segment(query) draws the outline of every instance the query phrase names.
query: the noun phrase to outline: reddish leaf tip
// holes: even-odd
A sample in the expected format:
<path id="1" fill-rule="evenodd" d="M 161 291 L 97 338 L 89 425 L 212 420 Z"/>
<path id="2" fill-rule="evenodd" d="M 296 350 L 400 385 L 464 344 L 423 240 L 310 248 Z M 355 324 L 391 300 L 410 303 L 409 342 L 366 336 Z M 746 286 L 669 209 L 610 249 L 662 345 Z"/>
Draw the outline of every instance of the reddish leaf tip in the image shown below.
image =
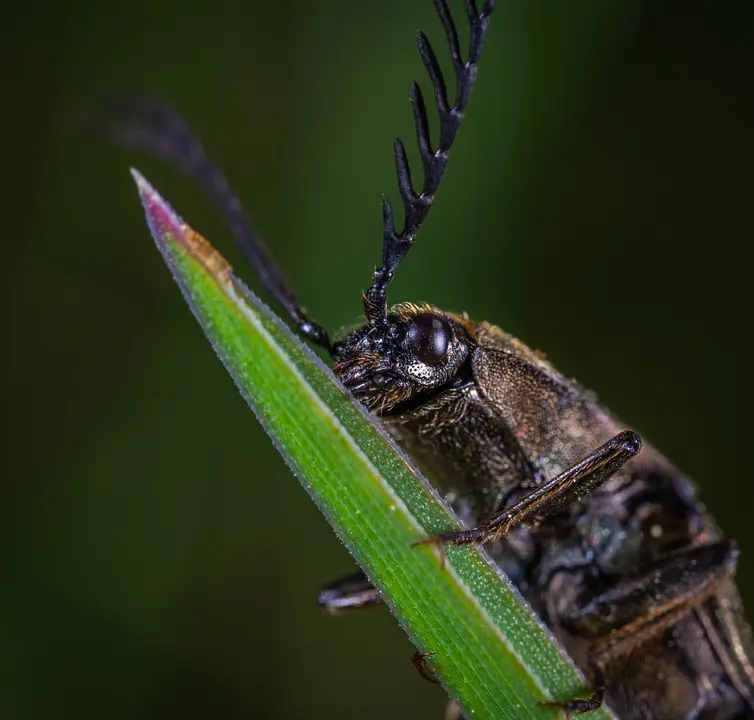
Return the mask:
<path id="1" fill-rule="evenodd" d="M 177 239 L 183 238 L 185 231 L 185 226 L 182 219 L 160 195 L 139 171 L 134 168 L 130 168 L 131 175 L 136 183 L 149 227 L 155 241 L 159 245 L 163 245 L 166 240 L 166 235 L 171 235 Z"/>

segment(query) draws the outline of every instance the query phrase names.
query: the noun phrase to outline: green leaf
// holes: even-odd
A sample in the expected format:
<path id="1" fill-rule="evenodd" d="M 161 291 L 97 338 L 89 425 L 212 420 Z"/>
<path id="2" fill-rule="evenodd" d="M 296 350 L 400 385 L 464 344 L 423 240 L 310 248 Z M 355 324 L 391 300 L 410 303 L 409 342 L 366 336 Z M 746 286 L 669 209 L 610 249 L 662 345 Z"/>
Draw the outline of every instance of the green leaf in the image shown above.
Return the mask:
<path id="1" fill-rule="evenodd" d="M 181 220 L 139 173 L 133 171 L 154 240 L 208 339 L 248 403 L 299 480 L 382 595 L 387 604 L 419 650 L 431 653 L 430 668 L 470 718 L 554 718 L 558 710 L 538 705 L 539 701 L 580 697 L 588 693 L 582 678 L 525 604 L 518 592 L 479 548 L 447 547 L 447 566 L 443 568 L 439 550 L 410 547 L 414 541 L 443 530 L 459 527 L 457 518 L 377 422 L 344 389 L 323 362 L 233 275 L 230 267 L 211 245 Z M 296 527 L 281 526 L 280 533 L 296 533 Z M 590 718 L 610 717 L 605 712 L 595 712 Z"/>

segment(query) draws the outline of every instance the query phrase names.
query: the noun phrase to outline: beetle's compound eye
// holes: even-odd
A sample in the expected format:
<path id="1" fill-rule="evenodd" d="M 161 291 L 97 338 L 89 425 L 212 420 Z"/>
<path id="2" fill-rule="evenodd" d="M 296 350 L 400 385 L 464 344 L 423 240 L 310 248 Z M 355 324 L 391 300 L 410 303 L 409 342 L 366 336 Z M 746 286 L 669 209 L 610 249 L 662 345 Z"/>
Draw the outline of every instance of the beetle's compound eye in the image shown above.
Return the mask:
<path id="1" fill-rule="evenodd" d="M 406 347 L 413 352 L 419 361 L 428 364 L 434 364 L 440 362 L 446 358 L 449 344 L 451 339 L 451 330 L 447 322 L 433 313 L 426 312 L 417 314 L 411 321 L 406 332 Z"/>

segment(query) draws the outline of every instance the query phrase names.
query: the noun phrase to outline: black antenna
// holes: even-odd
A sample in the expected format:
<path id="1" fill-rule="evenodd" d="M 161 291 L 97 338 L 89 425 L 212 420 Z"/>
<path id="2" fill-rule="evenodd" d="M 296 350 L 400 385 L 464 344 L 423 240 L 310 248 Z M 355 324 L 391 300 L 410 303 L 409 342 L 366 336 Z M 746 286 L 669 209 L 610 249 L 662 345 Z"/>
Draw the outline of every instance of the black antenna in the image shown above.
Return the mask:
<path id="1" fill-rule="evenodd" d="M 455 104 L 449 107 L 446 85 L 434 52 L 425 34 L 420 31 L 416 42 L 433 86 L 435 102 L 439 116 L 440 136 L 437 149 L 433 151 L 431 147 L 427 114 L 422 92 L 415 82 L 412 87 L 411 98 L 420 154 L 424 172 L 424 181 L 420 195 L 414 191 L 404 144 L 399 138 L 394 141 L 394 153 L 399 190 L 405 213 L 404 227 L 400 233 L 396 232 L 392 206 L 389 200 L 383 196 L 384 241 L 382 266 L 374 271 L 371 285 L 364 297 L 365 317 L 371 326 L 384 325 L 387 321 L 387 307 L 386 292 L 398 266 L 414 242 L 416 235 L 431 207 L 448 162 L 448 155 L 459 128 L 476 79 L 478 61 L 480 57 L 495 0 L 485 0 L 479 13 L 475 0 L 464 0 L 471 31 L 468 58 L 465 63 L 461 57 L 457 32 L 445 0 L 434 0 L 435 8 L 446 34 L 457 82 Z"/>
<path id="2" fill-rule="evenodd" d="M 198 182 L 227 222 L 241 249 L 254 269 L 267 292 L 289 313 L 300 335 L 332 353 L 332 345 L 326 330 L 309 318 L 258 235 L 251 228 L 239 199 L 235 196 L 221 171 L 208 157 L 200 141 L 188 125 L 166 102 L 152 95 L 139 93 L 122 93 L 102 97 L 100 107 L 82 117 L 83 123 L 89 130 L 108 137 L 119 145 L 152 153 L 170 162 Z"/>

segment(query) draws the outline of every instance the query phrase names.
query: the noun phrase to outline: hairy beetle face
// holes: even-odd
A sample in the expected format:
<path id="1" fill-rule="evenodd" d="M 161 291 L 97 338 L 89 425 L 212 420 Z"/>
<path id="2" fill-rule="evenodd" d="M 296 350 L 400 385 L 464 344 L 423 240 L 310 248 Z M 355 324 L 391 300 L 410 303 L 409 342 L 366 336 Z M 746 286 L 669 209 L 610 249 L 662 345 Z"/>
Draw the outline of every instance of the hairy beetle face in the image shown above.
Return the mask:
<path id="1" fill-rule="evenodd" d="M 363 404 L 381 415 L 400 410 L 459 380 L 465 361 L 474 345 L 472 326 L 465 318 L 447 314 L 429 306 L 402 304 L 392 308 L 384 326 L 373 327 L 366 325 L 346 334 L 335 346 L 333 370 L 338 377 Z"/>

